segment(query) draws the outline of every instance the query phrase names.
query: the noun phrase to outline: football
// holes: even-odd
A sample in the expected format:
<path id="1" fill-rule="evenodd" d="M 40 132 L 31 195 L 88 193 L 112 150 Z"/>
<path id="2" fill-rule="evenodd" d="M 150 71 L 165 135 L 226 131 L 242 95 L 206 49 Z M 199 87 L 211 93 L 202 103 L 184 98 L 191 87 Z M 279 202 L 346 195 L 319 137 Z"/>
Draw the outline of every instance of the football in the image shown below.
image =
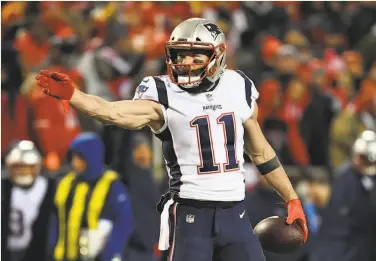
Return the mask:
<path id="1" fill-rule="evenodd" d="M 282 217 L 274 216 L 265 219 L 261 221 L 255 226 L 254 231 L 258 237 L 262 246 L 264 250 L 275 253 L 288 253 L 294 251 L 302 245 L 304 241 L 304 234 L 303 230 L 298 223 L 294 222 L 292 225 L 287 225 L 286 218 Z"/>

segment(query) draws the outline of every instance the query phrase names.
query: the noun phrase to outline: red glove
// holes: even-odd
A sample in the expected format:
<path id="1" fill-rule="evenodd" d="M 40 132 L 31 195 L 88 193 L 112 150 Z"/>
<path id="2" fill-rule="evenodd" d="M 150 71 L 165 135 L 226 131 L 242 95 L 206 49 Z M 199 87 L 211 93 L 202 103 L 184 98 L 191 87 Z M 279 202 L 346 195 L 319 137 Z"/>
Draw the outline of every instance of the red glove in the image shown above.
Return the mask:
<path id="1" fill-rule="evenodd" d="M 43 89 L 43 92 L 50 96 L 62 101 L 65 113 L 69 113 L 69 101 L 73 95 L 74 91 L 73 81 L 70 79 L 68 75 L 55 72 L 51 72 L 47 70 L 41 70 L 39 74 L 36 76 L 37 84 L 39 87 Z"/>
<path id="2" fill-rule="evenodd" d="M 304 232 L 304 243 L 305 243 L 308 237 L 308 230 L 306 218 L 300 201 L 299 199 L 294 199 L 287 202 L 287 206 L 288 216 L 286 222 L 290 225 L 296 220 L 297 222 L 302 228 Z"/>

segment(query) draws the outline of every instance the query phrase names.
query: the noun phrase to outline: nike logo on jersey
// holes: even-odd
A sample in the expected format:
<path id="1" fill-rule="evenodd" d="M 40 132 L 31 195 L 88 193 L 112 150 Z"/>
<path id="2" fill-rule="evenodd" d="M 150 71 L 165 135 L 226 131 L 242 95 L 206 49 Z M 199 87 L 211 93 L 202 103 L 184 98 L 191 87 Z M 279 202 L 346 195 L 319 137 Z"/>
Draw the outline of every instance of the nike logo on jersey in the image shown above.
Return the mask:
<path id="1" fill-rule="evenodd" d="M 204 112 L 206 110 L 214 110 L 212 111 L 220 110 L 222 109 L 222 105 L 207 105 L 203 106 L 203 108 Z"/>
<path id="2" fill-rule="evenodd" d="M 243 212 L 244 213 L 239 214 L 240 218 L 242 219 L 245 213 L 245 209 Z"/>

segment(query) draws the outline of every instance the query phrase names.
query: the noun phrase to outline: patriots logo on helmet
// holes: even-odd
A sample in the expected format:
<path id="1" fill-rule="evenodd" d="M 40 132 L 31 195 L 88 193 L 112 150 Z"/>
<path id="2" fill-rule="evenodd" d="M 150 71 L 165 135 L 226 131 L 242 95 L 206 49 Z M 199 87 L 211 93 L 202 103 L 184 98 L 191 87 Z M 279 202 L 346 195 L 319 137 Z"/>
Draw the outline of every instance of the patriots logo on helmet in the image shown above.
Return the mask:
<path id="1" fill-rule="evenodd" d="M 141 84 L 141 85 L 138 86 L 136 90 L 136 94 L 138 95 L 138 98 L 141 98 L 142 94 L 147 91 L 149 87 Z"/>
<path id="2" fill-rule="evenodd" d="M 209 24 L 204 24 L 204 25 L 211 34 L 213 36 L 214 40 L 216 39 L 218 35 L 222 33 L 222 32 L 218 26 L 212 23 L 207 23 Z"/>

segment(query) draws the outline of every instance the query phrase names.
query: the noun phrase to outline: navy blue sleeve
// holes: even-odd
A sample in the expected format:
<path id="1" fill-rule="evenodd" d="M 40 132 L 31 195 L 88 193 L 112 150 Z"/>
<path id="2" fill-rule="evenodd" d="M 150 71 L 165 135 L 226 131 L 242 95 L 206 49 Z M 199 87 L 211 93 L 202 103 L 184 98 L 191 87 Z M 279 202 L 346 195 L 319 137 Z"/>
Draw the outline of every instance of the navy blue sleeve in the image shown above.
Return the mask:
<path id="1" fill-rule="evenodd" d="M 239 70 L 235 72 L 234 79 L 238 82 L 239 86 L 240 89 L 238 89 L 239 93 L 239 108 L 238 113 L 243 123 L 249 119 L 250 118 L 251 118 L 255 110 L 255 105 L 256 101 L 259 97 L 259 93 L 254 84 L 252 80 L 246 76 L 243 72 Z"/>
<path id="2" fill-rule="evenodd" d="M 252 80 L 241 71 L 239 70 L 235 71 L 244 79 L 245 89 L 245 97 L 248 105 L 252 110 L 253 102 L 253 101 L 258 99 L 259 97 L 259 93 L 254 84 Z"/>
<path id="3" fill-rule="evenodd" d="M 57 211 L 55 206 L 54 205 L 51 215 L 50 213 L 49 226 L 48 247 L 48 251 L 52 253 L 53 253 L 55 247 L 57 243 L 58 237 L 58 228 Z"/>
<path id="4" fill-rule="evenodd" d="M 126 244 L 133 230 L 133 219 L 129 197 L 128 193 L 124 185 L 119 181 L 115 181 L 112 185 L 103 210 L 102 213 L 101 218 L 111 220 L 113 223 L 113 227 L 105 246 L 101 254 L 101 259 L 104 261 L 111 261 L 114 257 L 118 257 L 122 256 Z"/>

